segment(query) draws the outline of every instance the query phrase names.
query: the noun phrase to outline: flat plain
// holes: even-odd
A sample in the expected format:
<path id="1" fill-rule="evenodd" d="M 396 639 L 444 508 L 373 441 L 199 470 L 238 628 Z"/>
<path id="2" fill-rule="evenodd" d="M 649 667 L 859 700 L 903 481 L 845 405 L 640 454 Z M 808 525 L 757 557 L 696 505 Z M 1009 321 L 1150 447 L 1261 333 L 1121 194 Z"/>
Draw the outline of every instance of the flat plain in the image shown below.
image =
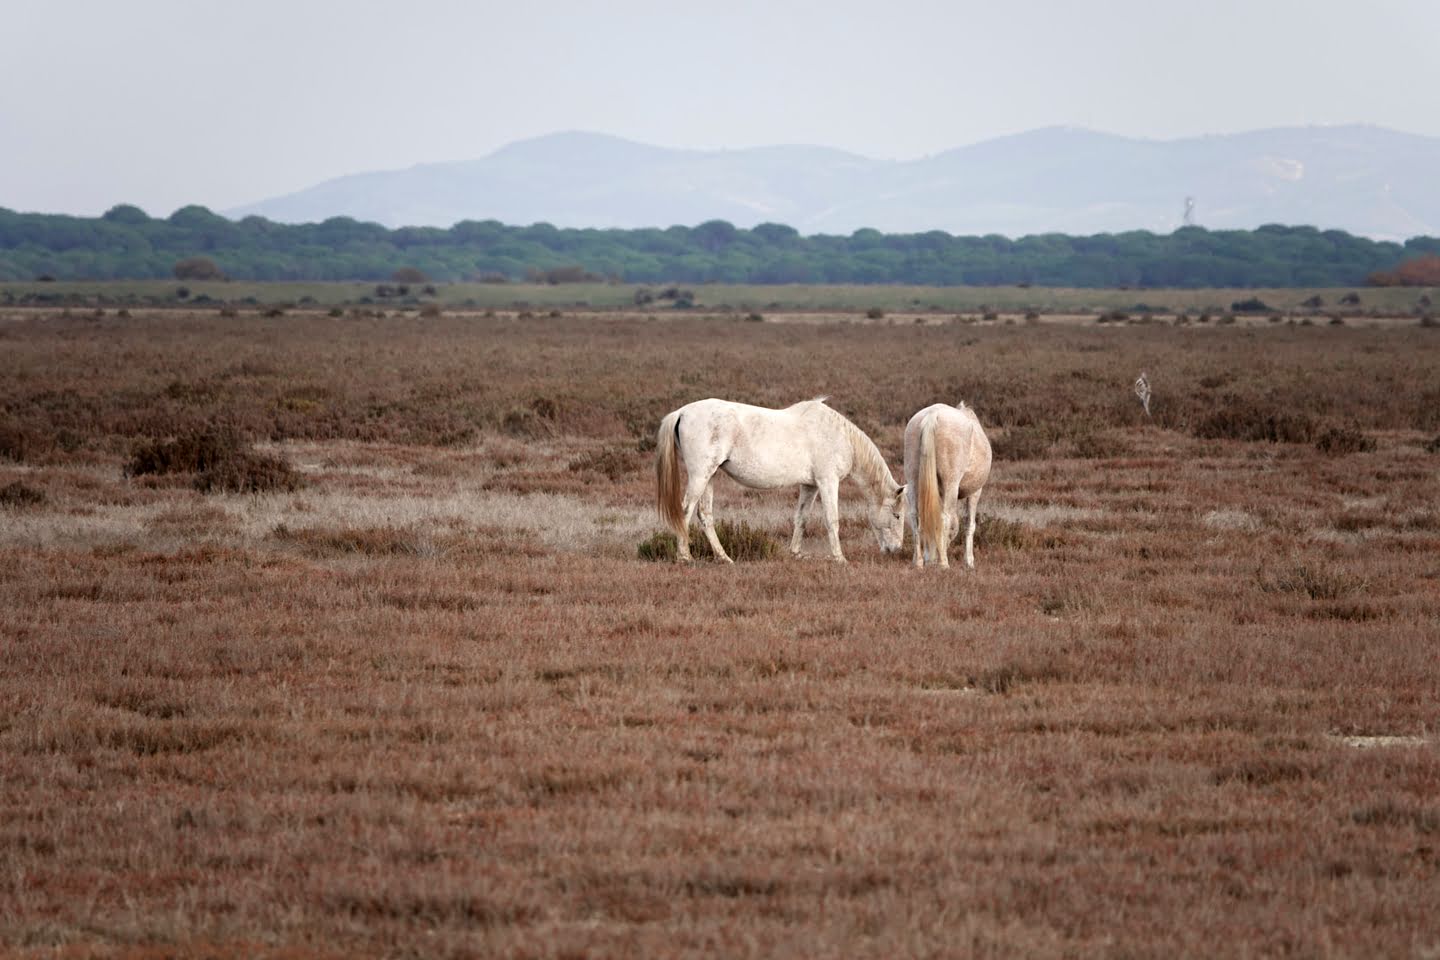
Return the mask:
<path id="1" fill-rule="evenodd" d="M 1163 956 L 1437 956 L 1440 942 L 1440 331 L 1418 325 L 983 322 L 751 322 L 740 315 L 455 313 L 154 310 L 0 310 L 0 946 L 21 956 Z M 822 561 L 819 519 L 812 516 L 805 558 L 683 566 L 639 560 L 636 549 L 654 533 L 652 431 L 668 409 L 710 395 L 774 406 L 822 395 L 874 437 L 898 475 L 901 431 L 911 412 L 937 400 L 969 402 L 989 429 L 997 452 L 972 570 L 915 570 L 871 543 L 852 491 L 842 527 L 848 566 Z M 716 515 L 784 540 L 794 499 L 720 482 Z M 161 453 L 203 436 L 232 471 L 163 469 Z M 1155 391 L 1147 418 L 1130 386 L 1143 369 Z"/>

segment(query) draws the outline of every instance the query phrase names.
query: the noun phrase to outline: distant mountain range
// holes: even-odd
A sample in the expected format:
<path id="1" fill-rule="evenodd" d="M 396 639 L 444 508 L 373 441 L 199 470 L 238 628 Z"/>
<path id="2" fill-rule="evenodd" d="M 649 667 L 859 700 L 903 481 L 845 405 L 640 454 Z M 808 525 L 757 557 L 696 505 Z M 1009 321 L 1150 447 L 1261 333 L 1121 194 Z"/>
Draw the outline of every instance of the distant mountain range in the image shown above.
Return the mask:
<path id="1" fill-rule="evenodd" d="M 1048 128 L 982 142 L 913 161 L 882 161 L 819 146 L 779 146 L 717 151 L 669 149 L 593 133 L 561 133 L 513 143 L 484 158 L 339 177 L 295 193 L 224 212 L 233 219 L 255 214 L 280 222 L 301 223 L 343 216 L 395 226 L 449 226 L 460 220 L 494 220 L 517 225 L 545 222 L 562 227 L 662 227 L 720 219 L 745 228 L 768 222 L 788 224 L 805 234 L 848 234 L 861 228 L 904 233 L 940 230 L 959 235 L 1093 234 L 1141 229 L 1167 233 L 1184 223 L 1186 198 L 1194 198 L 1193 222 L 1211 229 L 1249 229 L 1268 223 L 1317 226 L 1385 240 L 1440 233 L 1440 140 L 1367 125 L 1275 129 L 1165 141 L 1134 139 L 1075 128 Z"/>

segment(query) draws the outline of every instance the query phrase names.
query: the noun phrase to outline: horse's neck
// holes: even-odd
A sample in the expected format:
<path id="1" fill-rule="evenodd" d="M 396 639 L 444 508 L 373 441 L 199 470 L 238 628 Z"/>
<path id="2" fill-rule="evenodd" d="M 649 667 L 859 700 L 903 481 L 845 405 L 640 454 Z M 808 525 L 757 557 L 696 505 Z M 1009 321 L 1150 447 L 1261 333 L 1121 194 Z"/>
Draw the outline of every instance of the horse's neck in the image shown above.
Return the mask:
<path id="1" fill-rule="evenodd" d="M 875 501 L 894 492 L 898 488 L 883 457 L 878 448 L 868 436 L 855 425 L 842 417 L 852 452 L 852 463 L 850 476 L 862 489 L 870 500 Z"/>

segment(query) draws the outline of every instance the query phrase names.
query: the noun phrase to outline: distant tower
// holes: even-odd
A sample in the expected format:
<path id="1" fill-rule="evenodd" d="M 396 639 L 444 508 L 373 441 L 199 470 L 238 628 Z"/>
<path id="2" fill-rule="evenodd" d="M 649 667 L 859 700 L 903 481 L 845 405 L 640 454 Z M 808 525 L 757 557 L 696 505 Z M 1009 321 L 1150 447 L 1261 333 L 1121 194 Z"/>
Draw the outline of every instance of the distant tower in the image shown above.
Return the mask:
<path id="1" fill-rule="evenodd" d="M 1189 227 L 1195 225 L 1194 219 L 1195 199 L 1192 195 L 1185 198 L 1183 221 L 1183 226 Z"/>

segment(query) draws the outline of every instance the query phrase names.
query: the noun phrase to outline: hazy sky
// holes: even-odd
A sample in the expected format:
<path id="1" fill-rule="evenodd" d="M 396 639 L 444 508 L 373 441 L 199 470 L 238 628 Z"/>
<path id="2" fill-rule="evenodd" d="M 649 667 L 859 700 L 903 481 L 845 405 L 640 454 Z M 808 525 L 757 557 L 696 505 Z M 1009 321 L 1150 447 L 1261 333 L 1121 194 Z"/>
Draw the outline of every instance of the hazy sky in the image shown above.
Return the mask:
<path id="1" fill-rule="evenodd" d="M 0 0 L 6 42 L 0 60 L 0 207 L 96 215 L 118 202 L 134 203 L 160 217 L 189 202 L 220 209 L 299 189 L 340 174 L 483 156 L 514 140 L 562 130 L 591 130 L 672 147 L 732 148 L 787 142 L 834 146 L 874 157 L 908 159 L 1000 135 L 1058 123 L 1161 139 L 1283 125 L 1364 122 L 1440 137 L 1440 3 L 1433 0 L 829 0 L 825 2 L 644 0 L 487 2 L 483 0 Z"/>

